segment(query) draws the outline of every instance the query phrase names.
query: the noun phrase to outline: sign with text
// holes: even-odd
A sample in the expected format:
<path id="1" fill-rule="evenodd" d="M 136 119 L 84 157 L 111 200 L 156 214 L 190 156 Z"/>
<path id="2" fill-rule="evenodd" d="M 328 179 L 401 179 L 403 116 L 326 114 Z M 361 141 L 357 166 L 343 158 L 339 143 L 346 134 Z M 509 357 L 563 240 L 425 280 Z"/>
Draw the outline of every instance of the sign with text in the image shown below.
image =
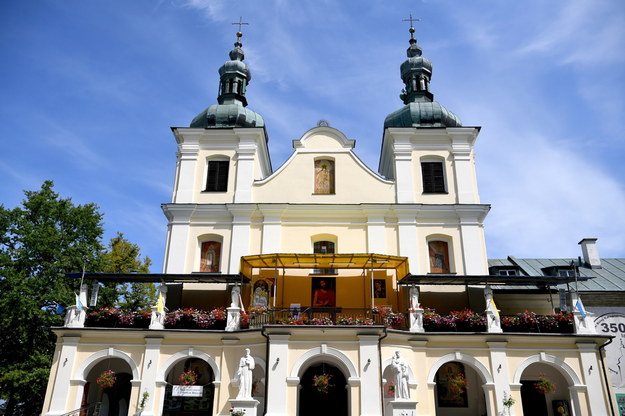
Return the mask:
<path id="1" fill-rule="evenodd" d="M 193 386 L 173 385 L 172 392 L 172 396 L 177 397 L 203 397 L 203 386 Z"/>

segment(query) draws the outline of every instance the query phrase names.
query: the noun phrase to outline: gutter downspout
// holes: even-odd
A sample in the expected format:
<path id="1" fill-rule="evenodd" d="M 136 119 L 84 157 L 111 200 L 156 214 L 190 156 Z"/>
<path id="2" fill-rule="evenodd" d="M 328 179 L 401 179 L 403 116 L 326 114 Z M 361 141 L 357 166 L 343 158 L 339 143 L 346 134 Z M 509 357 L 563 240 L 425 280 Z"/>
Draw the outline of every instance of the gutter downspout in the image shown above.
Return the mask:
<path id="1" fill-rule="evenodd" d="M 261 335 L 266 338 L 266 353 L 267 363 L 265 367 L 265 388 L 264 395 L 265 399 L 264 408 L 264 415 L 268 414 L 266 413 L 268 406 L 267 400 L 268 394 L 268 390 L 269 370 L 269 366 L 268 362 L 269 356 L 269 336 L 265 334 L 265 326 L 263 325 L 261 329 Z"/>
<path id="2" fill-rule="evenodd" d="M 384 335 L 378 339 L 378 345 L 379 362 L 380 370 L 380 382 L 382 381 L 383 375 L 382 361 L 381 348 L 381 341 L 387 337 L 388 335 L 386 326 L 384 326 Z M 380 388 L 380 401 L 382 408 L 382 413 L 384 413 L 384 388 Z"/>
<path id="3" fill-rule="evenodd" d="M 611 394 L 611 390 L 605 366 L 604 359 L 602 351 L 605 352 L 604 348 L 613 342 L 614 338 L 615 337 L 611 337 L 608 341 L 600 346 L 598 350 L 599 350 L 602 369 L 603 371 L 604 381 L 606 384 L 609 396 L 608 398 L 610 406 L 612 416 L 616 416 L 616 415 Z"/>

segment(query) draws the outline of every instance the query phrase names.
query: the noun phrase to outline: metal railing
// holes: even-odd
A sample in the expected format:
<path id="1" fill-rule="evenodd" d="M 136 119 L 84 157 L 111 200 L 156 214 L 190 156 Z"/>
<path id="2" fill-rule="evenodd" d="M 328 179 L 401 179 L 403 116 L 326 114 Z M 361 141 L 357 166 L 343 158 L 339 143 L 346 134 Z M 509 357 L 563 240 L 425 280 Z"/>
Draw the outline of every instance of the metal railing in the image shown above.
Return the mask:
<path id="1" fill-rule="evenodd" d="M 82 407 L 63 414 L 62 416 L 100 416 L 101 402 L 95 402 Z"/>

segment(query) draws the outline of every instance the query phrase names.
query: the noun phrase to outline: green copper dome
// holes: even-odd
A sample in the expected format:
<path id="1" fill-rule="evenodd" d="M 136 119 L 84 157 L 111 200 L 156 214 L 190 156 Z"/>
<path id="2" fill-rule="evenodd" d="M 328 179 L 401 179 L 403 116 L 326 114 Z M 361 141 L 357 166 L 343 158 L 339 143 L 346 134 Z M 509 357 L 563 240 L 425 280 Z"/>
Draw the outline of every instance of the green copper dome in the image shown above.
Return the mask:
<path id="1" fill-rule="evenodd" d="M 240 40 L 241 32 L 237 32 L 237 40 L 234 44 L 235 48 L 229 53 L 230 60 L 225 62 L 219 69 L 220 78 L 218 104 L 212 105 L 194 118 L 189 127 L 195 128 L 252 127 L 265 127 L 264 120 L 258 113 L 246 108 L 247 102 L 245 95 L 247 86 L 251 80 L 251 73 L 247 65 L 243 62 L 244 54 Z"/>
<path id="2" fill-rule="evenodd" d="M 387 116 L 384 123 L 384 127 L 457 127 L 462 125 L 460 119 L 453 113 L 437 102 L 433 100 L 433 95 L 429 90 L 429 85 L 432 74 L 432 65 L 430 61 L 422 56 L 422 49 L 418 46 L 414 37 L 414 28 L 410 27 L 410 46 L 407 51 L 407 60 L 403 62 L 400 68 L 401 77 L 405 85 L 400 96 L 405 106 Z"/>

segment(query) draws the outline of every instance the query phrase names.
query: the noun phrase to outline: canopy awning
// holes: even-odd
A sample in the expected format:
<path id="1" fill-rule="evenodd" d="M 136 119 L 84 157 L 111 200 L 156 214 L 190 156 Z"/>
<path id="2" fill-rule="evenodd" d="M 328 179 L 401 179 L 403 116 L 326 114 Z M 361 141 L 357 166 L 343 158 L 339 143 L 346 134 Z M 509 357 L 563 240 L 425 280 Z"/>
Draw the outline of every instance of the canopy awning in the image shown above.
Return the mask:
<path id="1" fill-rule="evenodd" d="M 245 256 L 241 257 L 240 273 L 246 278 L 251 279 L 254 269 L 374 269 L 378 270 L 382 269 L 395 270 L 398 281 L 409 274 L 408 261 L 406 257 L 375 254 L 292 254 L 280 253 L 278 254 L 269 254 Z"/>

